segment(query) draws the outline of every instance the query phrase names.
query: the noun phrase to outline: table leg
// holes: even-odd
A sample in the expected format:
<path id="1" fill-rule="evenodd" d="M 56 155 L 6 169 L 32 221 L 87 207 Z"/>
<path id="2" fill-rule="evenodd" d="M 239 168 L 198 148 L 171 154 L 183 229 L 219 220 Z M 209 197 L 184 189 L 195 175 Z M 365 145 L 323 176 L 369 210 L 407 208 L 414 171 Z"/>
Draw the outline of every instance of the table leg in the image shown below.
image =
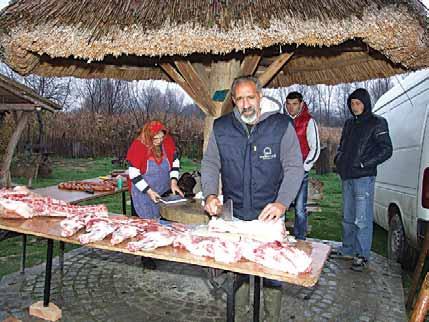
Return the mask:
<path id="1" fill-rule="evenodd" d="M 47 243 L 47 255 L 46 264 L 45 275 L 44 296 L 43 304 L 44 308 L 49 306 L 50 296 L 51 276 L 52 270 L 53 247 L 53 240 L 48 238 Z"/>
<path id="2" fill-rule="evenodd" d="M 26 254 L 27 240 L 27 236 L 28 235 L 24 234 L 22 236 L 22 246 L 21 263 L 21 272 L 22 274 L 25 273 L 26 259 Z"/>
<path id="3" fill-rule="evenodd" d="M 60 270 L 62 274 L 64 267 L 64 256 L 65 248 L 65 244 L 62 240 L 61 242 L 60 240 L 59 245 L 60 250 L 59 255 L 59 260 Z"/>
<path id="4" fill-rule="evenodd" d="M 245 282 L 249 280 L 249 275 L 237 274 L 233 272 L 227 272 L 226 284 L 223 288 L 227 295 L 227 322 L 234 322 L 235 318 L 235 294 L 238 288 Z"/>
<path id="5" fill-rule="evenodd" d="M 228 280 L 226 287 L 227 301 L 227 322 L 234 322 L 235 318 L 235 297 L 236 285 L 235 273 L 231 272 L 228 272 L 227 280 Z"/>
<path id="6" fill-rule="evenodd" d="M 123 214 L 126 215 L 126 196 L 125 191 L 122 191 L 122 206 Z"/>
<path id="7" fill-rule="evenodd" d="M 260 295 L 261 281 L 261 277 L 257 276 L 254 276 L 254 293 L 253 312 L 253 322 L 259 322 L 260 310 Z"/>

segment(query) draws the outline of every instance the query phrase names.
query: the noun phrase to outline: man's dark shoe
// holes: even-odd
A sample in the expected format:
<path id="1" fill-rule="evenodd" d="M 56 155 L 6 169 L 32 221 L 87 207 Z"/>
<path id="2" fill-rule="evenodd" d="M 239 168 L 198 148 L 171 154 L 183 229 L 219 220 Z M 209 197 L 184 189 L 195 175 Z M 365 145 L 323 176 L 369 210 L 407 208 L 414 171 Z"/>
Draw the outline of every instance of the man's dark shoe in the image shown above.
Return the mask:
<path id="1" fill-rule="evenodd" d="M 141 257 L 141 261 L 142 265 L 145 269 L 153 270 L 156 269 L 156 265 L 155 261 L 151 258 L 145 257 Z"/>
<path id="2" fill-rule="evenodd" d="M 343 252 L 341 249 L 332 249 L 332 250 L 329 256 L 330 258 L 337 259 L 350 260 L 354 259 L 354 256 L 345 254 Z"/>
<path id="3" fill-rule="evenodd" d="M 362 256 L 358 256 L 354 258 L 351 267 L 351 269 L 357 272 L 362 272 L 368 268 L 368 260 L 364 257 Z"/>

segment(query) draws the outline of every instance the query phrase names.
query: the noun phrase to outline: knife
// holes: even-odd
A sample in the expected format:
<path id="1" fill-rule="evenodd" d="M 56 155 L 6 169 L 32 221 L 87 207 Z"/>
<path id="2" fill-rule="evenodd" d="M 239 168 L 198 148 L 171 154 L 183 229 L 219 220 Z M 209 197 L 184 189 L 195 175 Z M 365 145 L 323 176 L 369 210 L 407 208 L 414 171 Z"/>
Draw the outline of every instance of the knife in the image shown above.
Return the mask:
<path id="1" fill-rule="evenodd" d="M 226 221 L 232 221 L 233 219 L 233 203 L 232 199 L 228 199 L 222 206 L 221 211 L 218 217 Z"/>

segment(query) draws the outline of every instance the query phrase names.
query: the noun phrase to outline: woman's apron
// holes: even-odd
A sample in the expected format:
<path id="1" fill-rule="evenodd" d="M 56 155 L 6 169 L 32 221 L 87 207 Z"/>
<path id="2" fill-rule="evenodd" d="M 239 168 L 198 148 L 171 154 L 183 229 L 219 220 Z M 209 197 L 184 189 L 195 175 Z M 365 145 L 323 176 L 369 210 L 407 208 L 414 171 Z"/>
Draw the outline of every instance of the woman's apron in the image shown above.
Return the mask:
<path id="1" fill-rule="evenodd" d="M 166 156 L 164 156 L 160 165 L 158 165 L 155 160 L 152 159 L 148 160 L 146 173 L 142 176 L 149 186 L 149 187 L 160 195 L 162 195 L 170 189 L 170 168 L 168 160 Z M 147 219 L 160 219 L 160 215 L 159 204 L 154 203 L 150 198 L 147 193 L 143 193 L 132 184 L 131 191 L 134 207 L 138 216 Z"/>

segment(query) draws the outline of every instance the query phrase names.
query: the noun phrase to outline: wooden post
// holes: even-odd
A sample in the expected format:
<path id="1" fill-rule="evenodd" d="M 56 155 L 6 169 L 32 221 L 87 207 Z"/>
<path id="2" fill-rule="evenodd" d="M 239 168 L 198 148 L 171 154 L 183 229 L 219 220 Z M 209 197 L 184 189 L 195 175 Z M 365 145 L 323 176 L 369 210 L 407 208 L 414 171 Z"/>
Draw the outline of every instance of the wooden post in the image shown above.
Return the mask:
<path id="1" fill-rule="evenodd" d="M 0 173 L 1 174 L 0 181 L 0 186 L 10 187 L 11 183 L 10 174 L 10 167 L 14 152 L 17 145 L 20 137 L 27 123 L 30 113 L 31 112 L 20 112 L 17 117 L 17 125 L 11 137 L 7 147 L 4 159 L 2 165 Z"/>
<path id="2" fill-rule="evenodd" d="M 422 248 L 420 254 L 413 277 L 411 285 L 409 291 L 407 299 L 406 306 L 407 309 L 411 309 L 416 291 L 418 284 L 419 284 L 420 276 L 424 266 L 426 257 L 428 253 L 429 247 L 429 225 L 426 225 L 426 227 L 424 239 Z"/>
<path id="3" fill-rule="evenodd" d="M 421 322 L 425 321 L 426 316 L 429 306 L 429 273 L 427 273 L 421 287 L 418 298 L 417 299 L 416 304 L 409 321 L 412 322 Z"/>
<path id="4" fill-rule="evenodd" d="M 233 59 L 226 62 L 222 61 L 212 63 L 210 75 L 208 76 L 209 84 L 209 92 L 211 97 L 216 90 L 230 89 L 232 83 L 234 79 L 240 72 L 240 60 Z M 213 124 L 215 118 L 221 116 L 222 110 L 223 102 L 216 102 L 212 101 L 215 106 L 215 111 L 212 116 L 207 114 L 205 119 L 204 136 L 204 146 L 203 151 L 205 151 L 208 141 L 209 136 L 211 132 Z"/>

